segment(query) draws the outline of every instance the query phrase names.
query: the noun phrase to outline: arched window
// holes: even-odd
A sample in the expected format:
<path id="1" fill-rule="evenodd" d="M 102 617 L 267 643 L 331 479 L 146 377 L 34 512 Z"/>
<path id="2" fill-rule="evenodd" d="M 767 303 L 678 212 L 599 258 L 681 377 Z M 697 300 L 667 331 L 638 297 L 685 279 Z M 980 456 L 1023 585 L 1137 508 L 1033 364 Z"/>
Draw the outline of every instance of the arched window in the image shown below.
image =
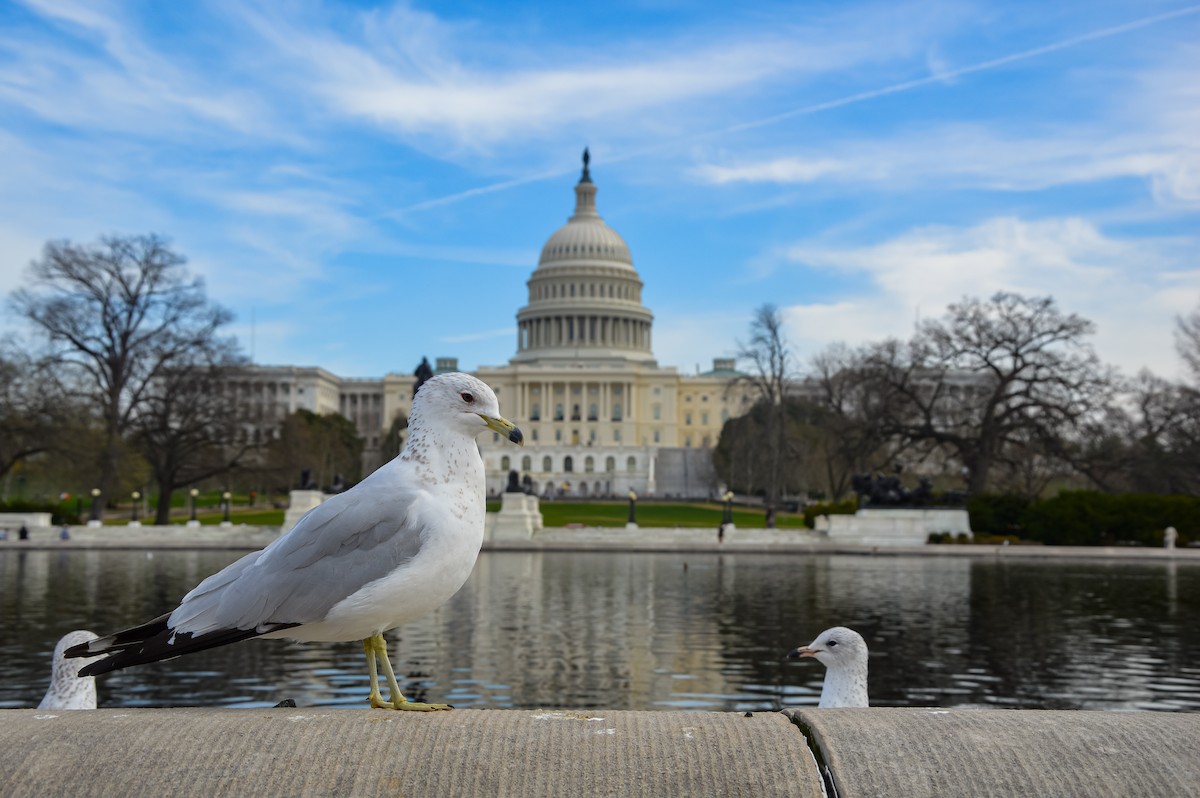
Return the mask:
<path id="1" fill-rule="evenodd" d="M 522 463 L 521 467 L 523 472 L 529 472 L 532 467 L 532 460 L 531 456 L 527 455 L 522 457 Z"/>
<path id="2" fill-rule="evenodd" d="M 628 473 L 635 473 L 637 469 L 637 462 L 635 457 L 631 456 L 627 458 L 626 468 Z"/>
<path id="3" fill-rule="evenodd" d="M 586 473 L 592 473 L 594 470 L 594 458 L 591 456 L 586 456 L 584 466 Z"/>
<path id="4" fill-rule="evenodd" d="M 538 431 L 536 428 L 532 429 L 530 434 L 532 442 L 536 442 L 539 440 Z"/>
<path id="5" fill-rule="evenodd" d="M 605 469 L 607 473 L 611 473 L 615 471 L 615 458 L 611 456 L 606 458 Z"/>
<path id="6" fill-rule="evenodd" d="M 622 421 L 622 405 L 618 402 L 613 405 L 612 412 L 612 421 Z"/>
<path id="7" fill-rule="evenodd" d="M 565 456 L 563 464 L 563 471 L 570 474 L 573 470 L 573 458 L 570 456 Z"/>
<path id="8" fill-rule="evenodd" d="M 661 404 L 655 402 L 652 406 L 652 416 L 654 420 L 661 420 Z"/>
<path id="9" fill-rule="evenodd" d="M 550 456 L 544 456 L 542 462 L 542 472 L 548 472 L 552 471 L 552 460 Z"/>
<path id="10" fill-rule="evenodd" d="M 501 469 L 507 472 L 511 467 L 511 462 L 510 457 L 506 455 L 501 458 Z"/>

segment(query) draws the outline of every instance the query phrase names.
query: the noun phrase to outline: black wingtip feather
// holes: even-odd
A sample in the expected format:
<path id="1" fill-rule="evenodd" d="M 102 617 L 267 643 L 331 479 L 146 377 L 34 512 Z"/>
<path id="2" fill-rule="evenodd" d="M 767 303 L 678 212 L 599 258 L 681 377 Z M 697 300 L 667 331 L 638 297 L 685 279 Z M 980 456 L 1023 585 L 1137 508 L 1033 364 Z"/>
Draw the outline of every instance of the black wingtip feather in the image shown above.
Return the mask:
<path id="1" fill-rule="evenodd" d="M 177 632 L 166 625 L 168 616 L 164 615 L 138 627 L 131 628 L 100 639 L 76 646 L 64 652 L 65 656 L 72 657 L 105 655 L 102 659 L 84 666 L 77 674 L 82 677 L 99 675 L 127 667 L 169 659 L 236 642 L 294 626 L 299 624 L 272 624 L 250 629 L 222 629 L 198 635 Z"/>

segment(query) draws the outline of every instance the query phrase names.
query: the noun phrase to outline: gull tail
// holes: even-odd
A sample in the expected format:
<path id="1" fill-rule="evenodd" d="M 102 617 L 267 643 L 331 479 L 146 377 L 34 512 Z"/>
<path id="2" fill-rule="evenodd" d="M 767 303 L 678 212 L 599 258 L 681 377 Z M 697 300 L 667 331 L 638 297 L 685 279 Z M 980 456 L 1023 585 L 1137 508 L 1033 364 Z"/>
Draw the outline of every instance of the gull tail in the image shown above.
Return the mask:
<path id="1" fill-rule="evenodd" d="M 197 634 L 176 631 L 168 626 L 169 614 L 165 614 L 144 624 L 71 647 L 64 652 L 64 657 L 104 657 L 81 668 L 78 673 L 79 677 L 93 676 L 132 666 L 170 659 L 208 649 L 229 644 L 298 625 L 293 623 L 262 624 L 251 629 L 223 629 Z"/>

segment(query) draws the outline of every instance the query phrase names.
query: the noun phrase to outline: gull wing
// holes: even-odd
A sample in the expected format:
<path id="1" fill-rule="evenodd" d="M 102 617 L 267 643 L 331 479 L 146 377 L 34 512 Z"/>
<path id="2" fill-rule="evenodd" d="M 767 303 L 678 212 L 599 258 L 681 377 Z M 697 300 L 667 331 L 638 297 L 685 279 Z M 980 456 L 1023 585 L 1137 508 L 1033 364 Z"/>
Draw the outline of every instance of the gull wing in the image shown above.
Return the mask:
<path id="1" fill-rule="evenodd" d="M 401 491 L 386 483 L 367 491 L 369 479 L 347 492 L 333 497 L 306 514 L 293 529 L 260 552 L 251 553 L 200 583 L 170 616 L 169 625 L 181 632 L 202 634 L 222 629 L 251 629 L 268 624 L 297 625 L 322 621 L 333 606 L 375 579 L 382 578 L 419 554 L 424 528 L 419 520 L 423 513 L 413 511 L 413 504 L 429 496 L 421 491 Z"/>

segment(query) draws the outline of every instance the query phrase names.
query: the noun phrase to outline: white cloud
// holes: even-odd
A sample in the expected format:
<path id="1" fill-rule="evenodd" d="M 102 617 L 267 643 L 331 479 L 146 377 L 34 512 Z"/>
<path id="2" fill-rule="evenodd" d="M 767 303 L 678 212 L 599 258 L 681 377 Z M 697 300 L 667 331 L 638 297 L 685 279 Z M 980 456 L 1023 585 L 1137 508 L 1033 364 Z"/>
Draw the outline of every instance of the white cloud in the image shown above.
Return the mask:
<path id="1" fill-rule="evenodd" d="M 1004 133 L 973 124 L 944 125 L 887 137 L 822 146 L 821 151 L 696 165 L 690 173 L 702 182 L 719 185 L 738 182 L 792 184 L 822 182 L 895 191 L 970 188 L 1009 191 L 1033 191 L 1055 186 L 1129 177 L 1148 179 L 1157 202 L 1168 207 L 1200 208 L 1200 148 L 1177 145 L 1161 132 L 1117 135 L 1109 124 L 1081 124 L 1070 130 L 1064 126 L 1036 137 Z"/>
<path id="2" fill-rule="evenodd" d="M 0 98 L 54 124 L 96 131 L 106 131 L 152 139 L 227 136 L 230 132 L 282 140 L 294 139 L 289 127 L 275 122 L 266 103 L 241 84 L 218 80 L 212 65 L 192 63 L 179 52 L 160 52 L 143 40 L 133 23 L 114 8 L 87 3 L 59 3 L 29 2 L 30 9 L 65 30 L 68 39 L 52 39 L 15 28 L 0 34 L 0 50 L 11 59 L 0 82 Z"/>
<path id="3" fill-rule="evenodd" d="M 1033 296 L 1053 295 L 1062 310 L 1080 314 L 1098 324 L 1094 342 L 1102 358 L 1131 372 L 1145 366 L 1169 376 L 1179 369 L 1170 339 L 1174 316 L 1200 300 L 1200 275 L 1188 255 L 1200 243 L 1193 239 L 1114 239 L 1079 217 L 1030 221 L 1006 216 L 965 228 L 937 227 L 918 228 L 878 245 L 839 248 L 798 245 L 786 250 L 785 258 L 805 267 L 859 275 L 866 281 L 862 294 L 831 302 L 792 305 L 784 310 L 791 336 L 807 355 L 834 341 L 858 342 L 910 335 L 917 317 L 940 317 L 948 305 L 966 296 L 985 297 L 1002 290 Z"/>
<path id="4" fill-rule="evenodd" d="M 748 163 L 736 166 L 725 166 L 713 164 L 703 164 L 694 168 L 691 172 L 703 182 L 719 185 L 738 182 L 808 183 L 830 174 L 846 170 L 848 166 L 834 159 L 817 157 L 809 159 L 798 157 L 785 157 L 767 161 Z"/>

